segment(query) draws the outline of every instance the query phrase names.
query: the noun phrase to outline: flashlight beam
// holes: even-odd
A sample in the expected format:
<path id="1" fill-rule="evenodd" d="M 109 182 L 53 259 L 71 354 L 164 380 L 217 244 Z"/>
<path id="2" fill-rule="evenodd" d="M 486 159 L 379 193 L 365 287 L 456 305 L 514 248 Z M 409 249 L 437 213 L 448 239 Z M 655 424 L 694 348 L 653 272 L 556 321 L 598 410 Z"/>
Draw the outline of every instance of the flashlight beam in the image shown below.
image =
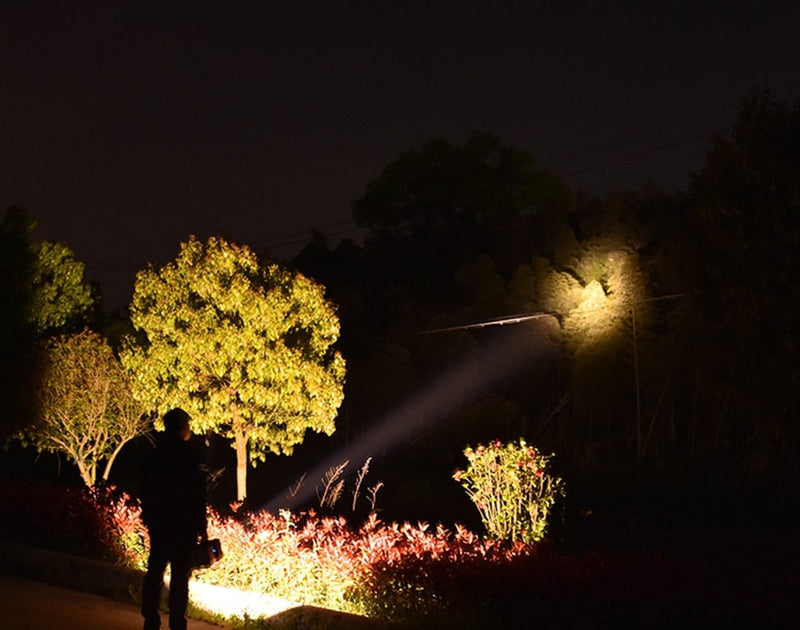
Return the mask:
<path id="1" fill-rule="evenodd" d="M 508 324 L 514 324 L 547 317 L 551 317 L 560 320 L 568 314 L 552 311 L 542 311 L 533 313 L 500 317 L 486 320 L 480 322 L 428 330 L 422 331 L 418 334 L 429 334 L 462 330 L 476 329 L 493 326 L 500 326 Z M 650 298 L 633 302 L 624 303 L 625 306 L 636 306 L 641 304 L 683 297 L 685 293 L 678 293 Z M 603 306 L 598 308 L 582 311 L 584 314 L 609 308 L 609 306 Z"/>
<path id="2" fill-rule="evenodd" d="M 554 312 L 538 312 L 535 313 L 501 317 L 470 324 L 428 330 L 420 332 L 423 334 L 429 334 L 443 332 L 481 328 L 491 326 L 501 326 L 507 324 L 512 324 L 549 317 L 559 318 L 559 314 Z"/>
<path id="3" fill-rule="evenodd" d="M 542 353 L 545 349 L 532 347 L 530 338 L 522 329 L 498 335 L 479 355 L 452 367 L 403 406 L 380 419 L 351 445 L 328 457 L 304 476 L 309 480 L 320 480 L 330 468 L 341 465 L 342 461 L 361 462 L 370 457 L 384 457 L 403 444 L 407 444 L 435 426 L 457 407 L 481 395 L 518 370 L 526 362 L 537 358 L 537 349 Z M 314 498 L 316 487 L 308 483 L 288 488 L 262 506 L 266 511 L 277 514 L 280 509 L 294 509 Z M 500 318 L 477 323 L 425 331 L 420 334 L 513 324 L 550 317 L 559 318 L 562 314 L 555 312 L 538 312 Z M 682 297 L 681 293 L 655 297 L 627 304 L 632 307 L 638 304 Z"/>
<path id="4" fill-rule="evenodd" d="M 410 443 L 435 426 L 461 405 L 479 396 L 517 371 L 524 363 L 537 357 L 536 348 L 532 347 L 529 336 L 522 329 L 499 334 L 480 354 L 454 366 L 445 372 L 403 406 L 379 420 L 352 444 L 327 458 L 306 474 L 306 479 L 312 482 L 304 484 L 293 493 L 287 490 L 267 502 L 263 507 L 267 512 L 276 513 L 281 509 L 294 509 L 313 499 L 316 492 L 314 485 L 332 467 L 340 465 L 344 461 L 361 462 L 370 457 L 376 459 L 385 457 L 400 446 Z"/>

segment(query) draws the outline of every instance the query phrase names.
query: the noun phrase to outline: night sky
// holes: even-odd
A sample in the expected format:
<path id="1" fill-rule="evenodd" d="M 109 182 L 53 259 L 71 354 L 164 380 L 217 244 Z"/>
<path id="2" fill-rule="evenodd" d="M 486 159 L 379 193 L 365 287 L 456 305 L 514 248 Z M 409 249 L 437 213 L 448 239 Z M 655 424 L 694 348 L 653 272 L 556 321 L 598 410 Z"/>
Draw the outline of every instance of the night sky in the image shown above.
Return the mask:
<path id="1" fill-rule="evenodd" d="M 203 238 L 215 232 L 285 259 L 300 250 L 313 227 L 335 237 L 353 235 L 349 203 L 399 153 L 438 135 L 462 144 L 475 128 L 495 133 L 510 145 L 531 151 L 540 165 L 561 174 L 572 188 L 599 195 L 614 187 L 638 187 L 647 180 L 669 191 L 687 186 L 688 171 L 699 167 L 715 133 L 728 131 L 742 99 L 751 89 L 771 88 L 780 100 L 800 99 L 800 2 L 471 2 L 209 2 L 105 2 L 3 2 L 0 6 L 0 210 L 14 204 L 28 208 L 39 220 L 36 238 L 66 241 L 87 265 L 87 279 L 100 282 L 110 308 L 124 307 L 130 299 L 134 274 L 148 263 L 172 260 L 189 233 Z"/>

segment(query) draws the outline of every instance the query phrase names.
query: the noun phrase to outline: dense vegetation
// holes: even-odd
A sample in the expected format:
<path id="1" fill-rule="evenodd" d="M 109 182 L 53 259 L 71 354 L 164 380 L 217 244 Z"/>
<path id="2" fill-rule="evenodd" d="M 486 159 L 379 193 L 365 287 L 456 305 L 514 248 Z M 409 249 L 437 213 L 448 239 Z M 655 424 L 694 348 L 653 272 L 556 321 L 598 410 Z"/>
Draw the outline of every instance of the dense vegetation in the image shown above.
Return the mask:
<path id="1" fill-rule="evenodd" d="M 363 557 L 350 603 L 373 615 L 427 615 L 414 606 L 439 606 L 457 621 L 460 614 L 520 616 L 520 602 L 557 602 L 562 614 L 578 596 L 601 602 L 609 590 L 639 596 L 650 574 L 652 593 L 680 592 L 679 583 L 700 584 L 732 559 L 721 553 L 712 564 L 652 571 L 664 560 L 651 555 L 681 534 L 677 547 L 711 531 L 728 531 L 738 541 L 777 530 L 790 555 L 796 552 L 789 516 L 796 506 L 798 471 L 798 256 L 800 241 L 800 103 L 779 103 L 766 93 L 746 98 L 733 133 L 716 141 L 685 192 L 619 190 L 600 200 L 575 195 L 527 154 L 489 134 L 477 133 L 462 147 L 438 139 L 400 156 L 354 201 L 353 215 L 366 232 L 364 242 L 329 243 L 319 235 L 291 262 L 296 271 L 325 289 L 325 300 L 336 305 L 341 332 L 335 350 L 348 362 L 343 398 L 331 437 L 308 436 L 290 459 L 271 458 L 249 476 L 245 518 L 214 521 L 254 546 L 258 534 L 281 544 L 300 531 L 309 533 L 297 549 L 329 549 L 316 536 L 328 527 L 338 533 L 324 540 L 347 549 L 393 539 L 393 532 L 442 548 L 443 560 L 431 552 L 405 554 L 392 562 Z M 103 334 L 117 351 L 131 323 L 104 315 L 96 291 L 87 291 L 70 251 L 33 242 L 31 216 L 12 208 L 0 230 L 0 332 L 2 338 L 0 438 L 10 438 L 41 420 L 36 390 L 43 370 L 36 349 L 58 334 L 77 333 L 86 326 Z M 646 567 L 633 567 L 624 555 L 567 555 L 538 548 L 530 554 L 500 553 L 496 563 L 459 550 L 457 521 L 478 532 L 478 514 L 453 476 L 466 445 L 523 439 L 556 456 L 553 471 L 570 489 L 565 502 L 556 505 L 551 539 L 563 547 L 638 551 Z M 303 473 L 339 454 L 355 463 L 373 457 L 370 476 L 384 485 L 378 501 L 346 509 L 347 501 L 319 506 L 313 492 L 286 495 Z M 219 438 L 207 435 L 209 467 L 216 475 L 212 495 L 218 509 L 234 498 L 230 450 L 214 448 Z M 110 479 L 135 495 L 137 458 L 148 445 L 140 438 L 122 450 Z M 375 509 L 383 521 L 442 523 L 431 540 L 421 528 L 362 527 Z M 296 515 L 317 507 L 322 516 L 290 521 L 258 510 L 273 499 Z M 19 503 L 3 513 L 3 535 L 25 535 Z M 95 554 L 112 544 L 101 526 L 85 530 L 97 538 L 79 543 Z M 757 573 L 760 585 L 779 593 L 783 571 Z M 47 318 L 34 318 L 31 304 L 47 304 Z M 64 275 L 44 263 L 65 260 Z M 513 587 L 499 585 L 502 576 L 513 576 Z"/>
<path id="2" fill-rule="evenodd" d="M 537 168 L 529 154 L 509 148 L 491 136 L 477 134 L 462 148 L 436 140 L 389 165 L 354 204 L 354 217 L 370 230 L 363 245 L 345 241 L 333 247 L 318 238 L 295 261 L 300 269 L 322 282 L 337 305 L 342 323 L 341 348 L 349 363 L 348 378 L 335 443 L 342 444 L 397 408 L 454 363 L 483 361 L 483 350 L 513 326 L 464 328 L 458 326 L 521 314 L 553 314 L 513 324 L 530 357 L 487 392 L 478 392 L 420 430 L 379 473 L 390 489 L 383 501 L 397 500 L 397 516 L 414 506 L 421 517 L 435 518 L 445 490 L 433 480 L 460 466 L 463 445 L 499 438 L 505 441 L 523 437 L 558 456 L 558 464 L 578 503 L 600 495 L 653 496 L 681 493 L 702 502 L 744 491 L 752 496 L 769 485 L 798 479 L 798 349 L 796 325 L 800 301 L 796 250 L 800 239 L 800 104 L 777 103 L 766 93 L 747 98 L 731 136 L 717 139 L 687 192 L 619 191 L 601 199 L 574 198 L 556 179 Z"/>
<path id="3" fill-rule="evenodd" d="M 646 551 L 564 550 L 551 544 L 507 545 L 482 539 L 464 527 L 445 528 L 440 525 L 383 522 L 374 514 L 358 525 L 337 517 L 323 517 L 313 513 L 279 514 L 239 511 L 210 515 L 210 535 L 221 539 L 225 555 L 219 563 L 195 575 L 200 581 L 283 597 L 293 602 L 391 620 L 400 628 L 494 628 L 508 624 L 551 628 L 608 626 L 670 628 L 700 621 L 713 627 L 777 627 L 797 613 L 797 602 L 785 594 L 794 592 L 798 586 L 793 564 L 778 541 L 766 551 L 746 539 L 696 539 Z M 0 523 L 0 537 L 141 568 L 147 553 L 147 539 L 138 517 L 138 503 L 116 491 L 65 490 L 52 484 L 0 482 L 0 509 L 11 518 Z M 254 621 L 227 619 L 235 627 L 262 627 Z M 263 628 L 274 627 L 269 620 L 263 620 Z"/>

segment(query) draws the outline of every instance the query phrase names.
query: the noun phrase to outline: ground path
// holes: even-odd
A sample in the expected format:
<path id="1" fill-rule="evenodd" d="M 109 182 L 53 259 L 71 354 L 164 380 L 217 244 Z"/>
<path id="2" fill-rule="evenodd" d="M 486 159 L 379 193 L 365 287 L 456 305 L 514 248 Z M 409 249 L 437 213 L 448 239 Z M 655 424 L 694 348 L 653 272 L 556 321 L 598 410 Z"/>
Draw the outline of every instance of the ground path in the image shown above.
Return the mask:
<path id="1" fill-rule="evenodd" d="M 142 572 L 72 555 L 36 548 L 0 539 L 0 630 L 96 630 L 118 630 L 141 629 L 142 621 L 138 606 L 132 603 L 140 589 L 143 576 Z M 316 607 L 293 604 L 275 597 L 259 596 L 192 581 L 190 585 L 190 598 L 203 609 L 227 616 L 245 611 L 253 618 L 264 616 L 274 622 L 275 626 L 287 629 L 324 628 L 331 630 L 384 630 L 393 626 L 389 623 Z M 191 619 L 187 630 L 220 630 L 220 626 Z M 162 613 L 162 629 L 167 627 L 166 614 Z"/>
<path id="2" fill-rule="evenodd" d="M 12 576 L 0 575 L 0 626 L 6 630 L 141 630 L 143 621 L 137 606 L 90 594 L 44 584 Z M 221 630 L 220 626 L 189 619 L 188 630 Z M 167 621 L 164 615 L 162 627 L 167 627 Z"/>

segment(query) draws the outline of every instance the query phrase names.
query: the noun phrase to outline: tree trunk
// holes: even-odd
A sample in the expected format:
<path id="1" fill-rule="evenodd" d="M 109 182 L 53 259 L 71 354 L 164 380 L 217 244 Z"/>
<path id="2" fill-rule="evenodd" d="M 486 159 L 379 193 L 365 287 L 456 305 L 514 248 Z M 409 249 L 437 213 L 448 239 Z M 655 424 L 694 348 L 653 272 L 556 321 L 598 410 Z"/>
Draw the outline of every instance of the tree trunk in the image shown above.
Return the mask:
<path id="1" fill-rule="evenodd" d="M 102 476 L 103 482 L 107 483 L 110 473 L 111 468 L 117 456 L 123 447 L 129 440 L 127 439 L 123 441 L 116 447 L 108 458 L 106 462 Z"/>
<path id="2" fill-rule="evenodd" d="M 234 430 L 234 447 L 236 452 L 237 464 L 237 501 L 243 501 L 246 497 L 247 456 L 247 440 L 242 427 L 238 425 Z"/>
<path id="3" fill-rule="evenodd" d="M 96 466 L 91 464 L 86 463 L 76 459 L 76 463 L 78 467 L 81 478 L 88 488 L 93 488 L 96 480 Z"/>

